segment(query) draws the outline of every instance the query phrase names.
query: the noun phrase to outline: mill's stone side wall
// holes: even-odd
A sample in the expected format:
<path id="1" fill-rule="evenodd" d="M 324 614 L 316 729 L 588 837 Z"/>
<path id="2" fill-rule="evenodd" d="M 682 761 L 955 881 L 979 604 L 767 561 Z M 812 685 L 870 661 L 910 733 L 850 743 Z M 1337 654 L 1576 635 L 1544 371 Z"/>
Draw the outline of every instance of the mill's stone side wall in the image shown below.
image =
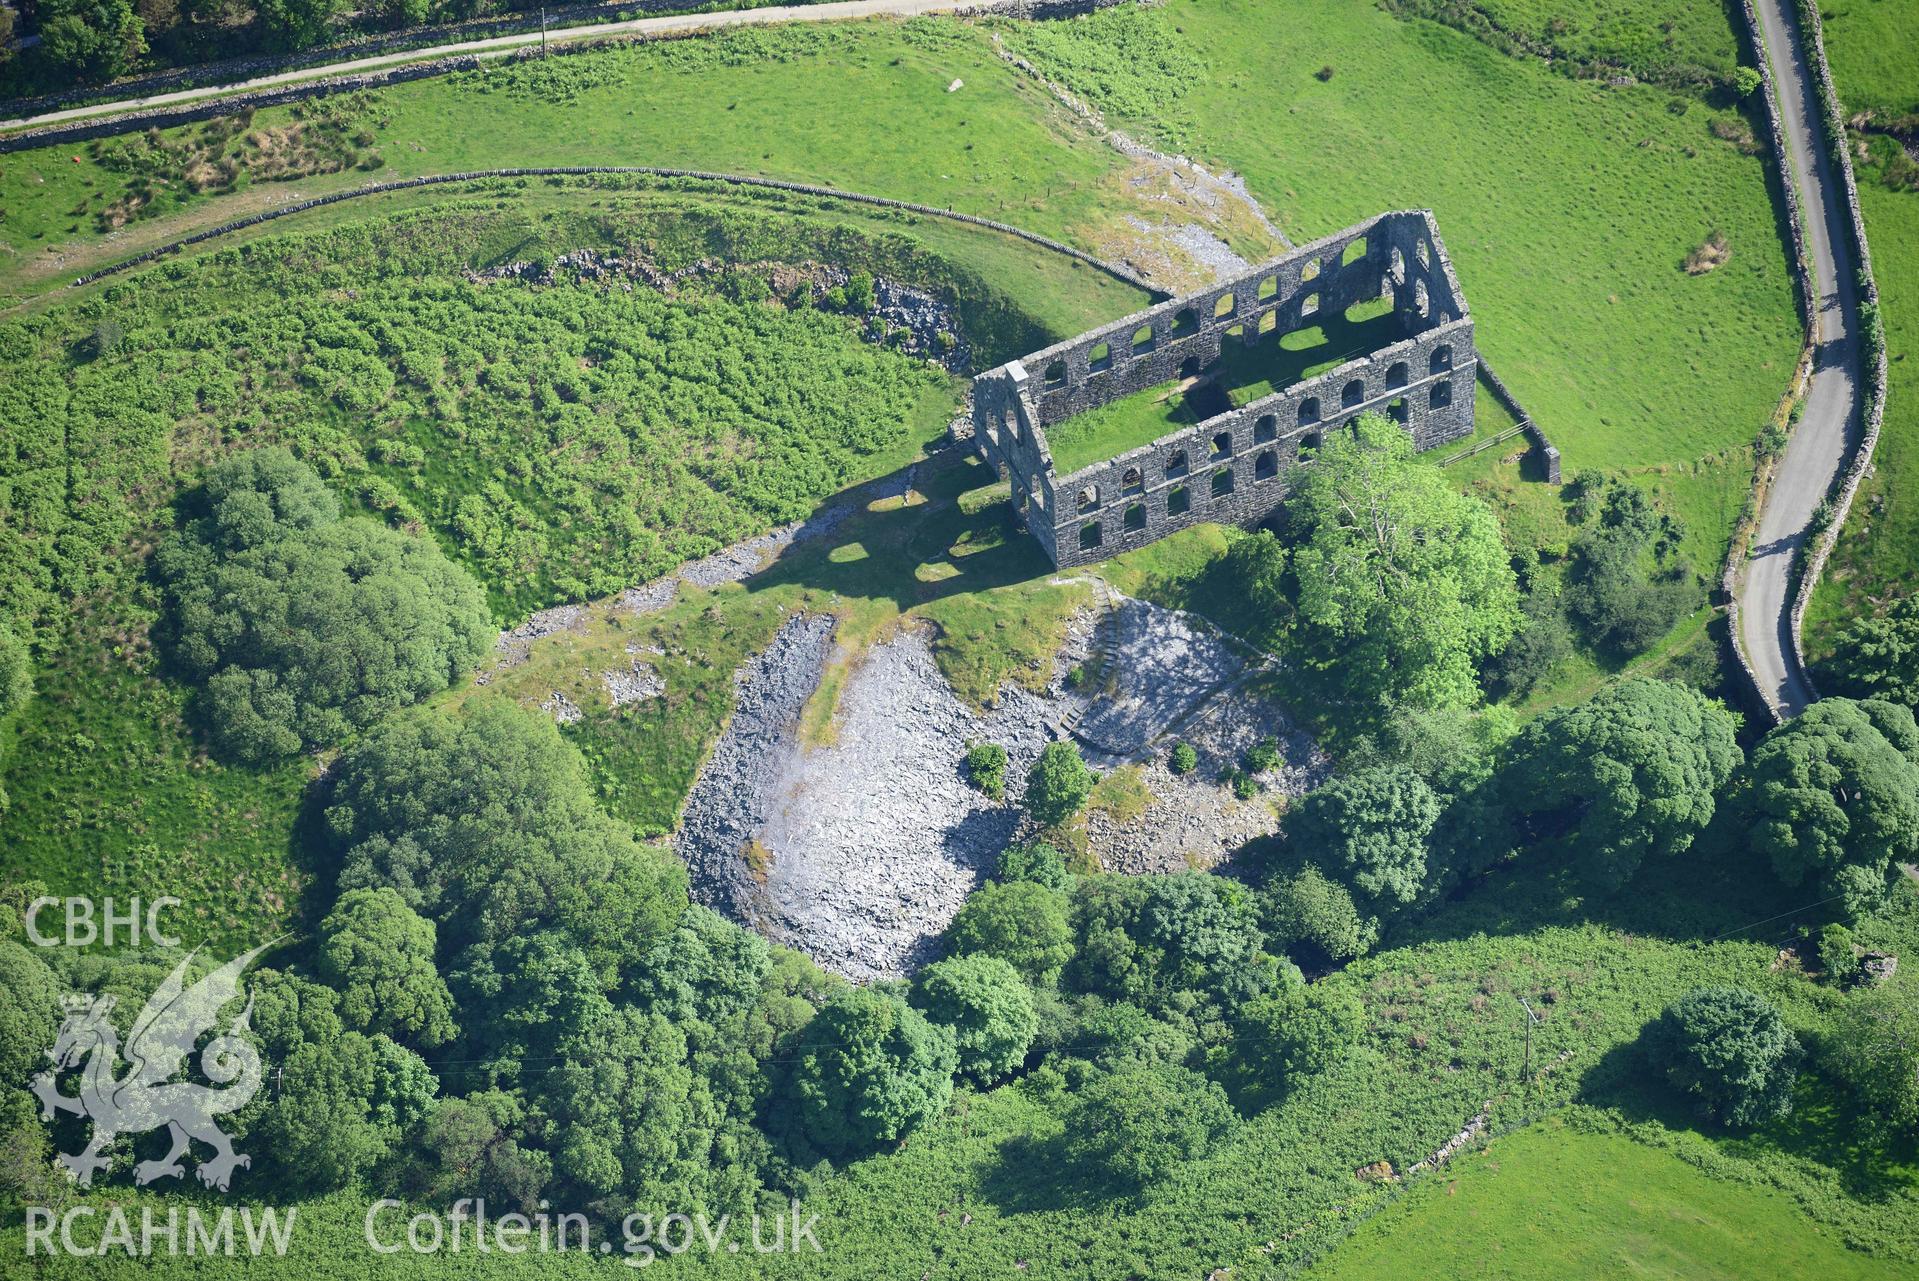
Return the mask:
<path id="1" fill-rule="evenodd" d="M 1477 362 L 1470 313 L 1429 211 L 1384 213 L 1207 289 L 1173 299 L 986 372 L 974 380 L 973 447 L 1008 480 L 1015 509 L 1057 566 L 1066 567 L 1103 559 L 1202 521 L 1254 525 L 1269 518 L 1284 499 L 1288 469 L 1329 432 L 1367 411 L 1381 411 L 1403 426 L 1421 451 L 1471 435 Z M 1405 337 L 1259 399 L 1062 477 L 1055 471 L 1045 429 L 1140 390 L 1197 373 L 1218 358 L 1227 343 L 1251 343 L 1388 295 Z"/>

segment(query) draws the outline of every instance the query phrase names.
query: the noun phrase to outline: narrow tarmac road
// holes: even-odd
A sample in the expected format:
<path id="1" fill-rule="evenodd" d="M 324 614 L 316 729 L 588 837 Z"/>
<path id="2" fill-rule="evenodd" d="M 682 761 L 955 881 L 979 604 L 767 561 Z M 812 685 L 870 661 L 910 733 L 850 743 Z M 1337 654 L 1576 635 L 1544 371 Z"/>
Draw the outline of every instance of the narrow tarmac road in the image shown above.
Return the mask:
<path id="1" fill-rule="evenodd" d="M 203 86 L 108 102 L 97 103 L 1 121 L 0 130 L 28 128 L 199 101 L 232 94 L 461 55 L 495 58 L 542 42 L 541 32 L 530 32 L 418 48 L 292 70 L 228 84 Z M 978 4 L 980 0 L 837 0 L 825 3 L 650 17 L 548 30 L 544 37 L 548 46 L 620 35 L 662 35 L 746 25 L 850 20 L 878 16 L 909 17 L 955 11 Z"/>
<path id="2" fill-rule="evenodd" d="M 1845 229 L 1849 216 L 1841 184 L 1819 139 L 1819 110 L 1800 32 L 1788 0 L 1754 0 L 1768 58 L 1773 70 L 1794 182 L 1801 206 L 1814 289 L 1814 368 L 1802 416 L 1789 441 L 1759 515 L 1752 554 L 1734 584 L 1739 604 L 1738 642 L 1753 670 L 1763 697 L 1781 720 L 1797 715 L 1813 700 L 1812 691 L 1798 662 L 1792 616 L 1792 569 L 1801 549 L 1810 542 L 1813 513 L 1831 489 L 1860 429 L 1861 374 L 1855 268 Z"/>

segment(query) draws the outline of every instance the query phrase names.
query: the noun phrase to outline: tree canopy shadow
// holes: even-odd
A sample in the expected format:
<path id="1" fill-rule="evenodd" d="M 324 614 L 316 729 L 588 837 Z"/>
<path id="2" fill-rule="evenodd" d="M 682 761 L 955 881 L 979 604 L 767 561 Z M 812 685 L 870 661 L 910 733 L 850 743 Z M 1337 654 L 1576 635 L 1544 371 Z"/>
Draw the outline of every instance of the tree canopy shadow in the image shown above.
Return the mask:
<path id="1" fill-rule="evenodd" d="M 1543 928 L 1599 925 L 1625 933 L 1679 942 L 1770 941 L 1781 946 L 1795 939 L 1801 927 L 1827 919 L 1815 890 L 1782 885 L 1759 857 L 1737 840 L 1723 815 L 1683 853 L 1648 858 L 1626 884 L 1616 889 L 1596 886 L 1586 879 L 1562 839 L 1550 836 L 1518 852 L 1482 876 L 1458 885 L 1428 913 L 1397 924 L 1381 942 L 1382 947 L 1468 938 L 1477 934 L 1511 935 Z"/>
<path id="2" fill-rule="evenodd" d="M 1116 1203 L 1135 1203 L 1141 1191 L 1128 1182 L 1076 1162 L 1070 1154 L 1067 1132 L 1045 1137 L 1018 1135 L 1005 1140 L 999 1147 L 998 1157 L 980 1181 L 979 1194 L 1004 1214 L 1072 1210 L 1089 1211 Z"/>

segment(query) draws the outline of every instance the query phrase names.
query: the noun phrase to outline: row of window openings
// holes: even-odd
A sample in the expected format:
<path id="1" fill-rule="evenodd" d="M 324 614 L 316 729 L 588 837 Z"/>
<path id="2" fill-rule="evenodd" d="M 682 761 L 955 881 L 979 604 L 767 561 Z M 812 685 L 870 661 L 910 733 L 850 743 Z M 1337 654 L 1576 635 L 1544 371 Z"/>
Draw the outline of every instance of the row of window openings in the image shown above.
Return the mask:
<path id="1" fill-rule="evenodd" d="M 1258 456 L 1255 465 L 1255 482 L 1264 482 L 1278 479 L 1279 463 L 1277 451 L 1267 450 Z M 1230 467 L 1223 467 L 1213 473 L 1210 480 L 1210 494 L 1216 499 L 1232 494 L 1235 484 L 1234 474 Z M 1167 513 L 1169 517 L 1185 514 L 1191 508 L 1190 489 L 1182 485 L 1169 490 L 1167 498 Z M 1134 503 L 1127 508 L 1124 515 L 1124 527 L 1128 532 L 1146 528 L 1146 509 L 1144 503 Z M 1092 522 L 1080 529 L 1082 546 L 1097 545 L 1098 522 Z M 1089 489 L 1081 492 L 1079 510 L 1083 513 L 1098 507 L 1096 491 Z M 1304 443 L 1306 448 L 1317 448 L 1321 440 L 1316 433 Z M 1095 542 L 1090 544 L 1085 541 L 1088 529 L 1094 531 Z M 1137 484 L 1125 488 L 1122 493 L 1136 492 Z M 1128 472 L 1128 479 L 1136 476 L 1137 472 Z"/>
<path id="2" fill-rule="evenodd" d="M 1186 486 L 1179 486 L 1168 492 L 1167 515 L 1172 518 L 1185 514 L 1191 510 L 1191 492 Z M 1144 503 L 1134 503 L 1123 514 L 1123 529 L 1127 532 L 1137 532 L 1148 528 L 1147 510 Z M 1102 541 L 1102 522 L 1092 521 L 1081 526 L 1078 535 L 1080 549 L 1098 548 Z M 1230 469 L 1222 469 L 1212 477 L 1211 494 L 1216 499 L 1226 497 L 1234 491 L 1234 478 Z M 1256 479 L 1263 481 L 1277 477 L 1277 461 L 1270 451 L 1260 459 Z"/>
<path id="3" fill-rule="evenodd" d="M 1270 443 L 1277 440 L 1277 419 L 1269 415 L 1260 418 L 1255 425 L 1254 445 Z M 1184 477 L 1190 469 L 1187 451 L 1179 450 L 1169 456 L 1165 470 L 1166 479 L 1172 480 Z M 1213 437 L 1208 462 L 1217 462 L 1230 456 L 1233 448 L 1231 432 L 1221 432 Z M 1129 468 L 1121 477 L 1122 496 L 1143 491 L 1145 479 L 1140 468 Z M 1429 408 L 1440 409 L 1451 406 L 1451 383 L 1434 384 L 1429 393 Z M 1309 398 L 1300 405 L 1299 421 L 1302 426 L 1320 421 L 1318 398 Z M 1407 420 L 1408 410 L 1403 396 L 1388 405 L 1388 417 L 1403 425 Z M 1082 490 L 1079 500 L 1079 510 L 1083 512 L 1098 507 L 1097 489 Z M 1346 407 L 1357 405 L 1364 398 L 1362 394 L 1343 400 Z M 1319 437 L 1316 433 L 1305 440 L 1306 447 L 1317 447 Z M 1270 451 L 1262 457 L 1261 465 L 1272 455 Z M 1359 383 L 1348 386 L 1348 393 Z"/>
<path id="4" fill-rule="evenodd" d="M 1180 339 L 1197 332 L 1200 325 L 1193 308 L 1182 308 L 1175 316 L 1168 335 L 1169 339 Z M 1155 349 L 1155 332 L 1149 323 L 1135 330 L 1130 339 L 1131 353 L 1136 357 Z M 1102 341 L 1088 352 L 1089 372 L 1100 372 L 1112 366 L 1112 344 Z M 1044 372 L 1044 386 L 1049 389 L 1063 387 L 1067 379 L 1064 361 L 1053 361 Z M 1229 292 L 1221 295 L 1214 304 L 1213 319 L 1217 321 L 1232 316 L 1236 308 L 1236 296 Z M 1256 301 L 1263 302 L 1278 295 L 1277 276 L 1268 276 L 1261 280 L 1256 292 Z M 1342 266 L 1362 260 L 1366 253 L 1366 239 L 1360 238 L 1349 245 L 1342 259 Z M 1301 305 L 1301 318 L 1309 317 L 1318 313 L 1320 295 L 1316 292 L 1306 296 Z M 1395 248 L 1392 263 L 1392 279 L 1403 283 L 1405 276 L 1404 258 Z M 1258 332 L 1264 334 L 1277 327 L 1278 310 L 1266 312 L 1260 319 Z M 1301 272 L 1302 283 L 1317 279 L 1321 260 L 1314 259 Z M 1422 267 L 1429 264 L 1429 250 L 1422 238 L 1417 251 Z M 1429 310 L 1424 285 L 1421 281 L 1419 308 L 1423 316 Z"/>
<path id="5" fill-rule="evenodd" d="M 1429 358 L 1429 374 L 1438 374 L 1450 370 L 1452 353 L 1449 345 L 1442 345 L 1431 352 Z M 1095 346 L 1089 354 L 1089 371 L 1095 373 L 1111 367 L 1110 345 L 1103 343 Z M 1053 361 L 1045 372 L 1044 386 L 1048 391 L 1064 387 L 1066 380 L 1066 368 L 1063 361 Z M 1397 362 L 1390 368 L 1387 378 L 1388 389 L 1405 386 L 1410 378 L 1406 362 Z M 1136 355 L 1152 350 L 1151 329 L 1143 326 L 1135 335 L 1133 351 Z M 1191 358 L 1180 367 L 1181 378 L 1196 376 L 1199 371 L 1198 358 Z M 1346 394 L 1351 395 L 1355 387 L 1359 387 L 1363 399 L 1363 386 L 1356 381 L 1347 385 Z M 1267 313 L 1266 320 L 1276 319 L 1276 313 Z M 1145 335 L 1143 345 L 1140 335 Z"/>

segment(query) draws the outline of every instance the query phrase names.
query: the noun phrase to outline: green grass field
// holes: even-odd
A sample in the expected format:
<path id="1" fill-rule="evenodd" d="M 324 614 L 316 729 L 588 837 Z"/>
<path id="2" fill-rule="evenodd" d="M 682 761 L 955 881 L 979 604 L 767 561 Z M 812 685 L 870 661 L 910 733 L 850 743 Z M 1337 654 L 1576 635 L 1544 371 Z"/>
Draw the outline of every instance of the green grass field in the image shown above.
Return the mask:
<path id="1" fill-rule="evenodd" d="M 1559 421 L 1571 464 L 1625 465 L 1696 458 L 1712 443 L 1748 437 L 1785 375 L 1792 345 L 1789 285 L 1758 162 L 1709 135 L 1714 110 L 1694 101 L 1674 117 L 1666 92 L 1573 83 L 1428 22 L 1402 23 L 1358 0 L 1312 6 L 1310 23 L 1232 0 L 1185 1 L 1151 18 L 1181 27 L 1174 39 L 1213 70 L 1171 101 L 1168 119 L 1192 126 L 1202 156 L 1239 169 L 1280 224 L 1297 238 L 1322 233 L 1385 207 L 1434 207 L 1481 323 L 1481 343 L 1542 417 Z M 1095 240 L 1121 213 L 1111 198 L 1121 160 L 1067 123 L 1042 90 L 998 61 L 976 27 L 930 21 L 784 30 L 593 53 L 381 91 L 361 122 L 376 138 L 387 178 L 488 164 L 679 163 L 801 178 L 988 213 L 1037 229 Z M 0 167 L 1 238 L 14 254 L 6 282 L 17 292 L 98 251 L 98 233 L 65 211 L 101 197 L 117 176 L 65 148 L 23 153 Z M 277 190 L 263 183 L 230 196 L 190 198 L 183 213 L 133 225 L 113 246 L 132 250 L 159 232 L 243 211 Z M 1706 277 L 1686 277 L 1678 261 L 1717 226 L 1732 243 L 1733 261 Z M 302 194 L 361 181 L 345 173 L 298 182 Z M 459 122 L 481 108 L 490 116 L 484 144 Z M 877 138 L 861 126 L 876 117 L 897 122 Z M 1344 63 L 1344 72 L 1322 84 L 1311 72 Z M 1263 111 L 1242 109 L 1253 84 Z"/>
<path id="2" fill-rule="evenodd" d="M 395 87 L 367 98 L 353 125 L 368 132 L 383 162 L 377 180 L 509 165 L 636 164 L 691 167 L 802 180 L 955 208 L 1059 235 L 1120 221 L 1108 204 L 1122 159 L 1065 120 L 1041 89 L 1009 71 L 978 36 L 951 22 L 879 22 L 737 31 L 702 39 L 622 46 Z M 299 195 L 360 185 L 369 175 L 350 171 L 282 183 L 256 182 L 225 195 L 180 196 L 168 211 L 130 225 L 105 246 L 93 219 L 127 184 L 82 145 L 21 152 L 0 165 L 0 243 L 7 253 L 0 288 L 18 297 L 138 248 Z M 255 132 L 295 123 L 292 107 L 256 113 Z M 966 81 L 964 91 L 945 92 L 955 78 Z M 486 130 L 469 127 L 483 112 Z"/>
<path id="3" fill-rule="evenodd" d="M 1919 579 L 1919 504 L 1912 493 L 1914 473 L 1919 471 L 1919 192 L 1895 190 L 1883 182 L 1883 162 L 1893 143 L 1880 136 L 1871 143 L 1871 159 L 1856 166 L 1862 208 L 1878 286 L 1889 361 L 1886 407 L 1872 475 L 1862 484 L 1806 618 L 1806 643 L 1813 656 L 1829 651 L 1836 630 L 1848 620 L 1913 590 Z M 1914 110 L 1919 106 L 1919 6 L 1912 0 L 1852 0 L 1833 6 L 1825 24 L 1826 46 L 1838 88 L 1847 109 Z"/>
<path id="4" fill-rule="evenodd" d="M 1848 111 L 1871 110 L 1891 114 L 1919 111 L 1919 45 L 1915 45 L 1914 32 L 1919 20 L 1919 5 L 1912 0 L 1825 0 L 1820 7 L 1829 64 Z"/>
<path id="5" fill-rule="evenodd" d="M 1643 77 L 1682 83 L 1703 73 L 1725 75 L 1735 63 L 1737 47 L 1718 7 L 1682 0 L 1482 0 L 1469 6 L 1454 0 L 1394 0 L 1397 9 L 1453 23 L 1498 44 L 1537 56 L 1605 67 L 1623 67 Z"/>
<path id="6" fill-rule="evenodd" d="M 1359 1281 L 1396 1273 L 1416 1256 L 1421 1276 L 1441 1281 L 1448 1278 L 1669 1278 L 1695 1281 L 1793 1275 L 1840 1279 L 1890 1278 L 1907 1274 L 1899 1265 L 1855 1253 L 1777 1190 L 1716 1179 L 1676 1156 L 1617 1134 L 1590 1132 L 1550 1123 L 1514 1132 L 1413 1188 L 1403 1199 L 1364 1224 L 1322 1264 L 1307 1273 L 1315 1281 Z"/>
<path id="7" fill-rule="evenodd" d="M 1431 207 L 1478 320 L 1478 343 L 1537 416 L 1559 437 L 1569 466 L 1625 467 L 1690 460 L 1751 437 L 1779 395 L 1796 351 L 1790 281 L 1758 161 L 1713 138 L 1707 125 L 1721 114 L 1696 101 L 1675 116 L 1669 93 L 1568 81 L 1429 23 L 1402 23 L 1360 3 L 1314 6 L 1312 21 L 1273 21 L 1271 5 L 1183 0 L 1161 12 L 1214 71 L 1172 108 L 1197 133 L 1201 158 L 1234 167 L 1290 234 L 1323 234 L 1383 208 Z M 1689 278 L 1679 263 L 1715 227 L 1724 230 L 1735 255 L 1724 269 Z M 1102 17 L 1074 21 L 1098 41 Z M 1255 85 L 1264 111 L 1242 109 Z M 1150 136 L 1154 121 L 1122 119 Z M 1326 64 L 1336 73 L 1323 83 L 1312 73 Z"/>

